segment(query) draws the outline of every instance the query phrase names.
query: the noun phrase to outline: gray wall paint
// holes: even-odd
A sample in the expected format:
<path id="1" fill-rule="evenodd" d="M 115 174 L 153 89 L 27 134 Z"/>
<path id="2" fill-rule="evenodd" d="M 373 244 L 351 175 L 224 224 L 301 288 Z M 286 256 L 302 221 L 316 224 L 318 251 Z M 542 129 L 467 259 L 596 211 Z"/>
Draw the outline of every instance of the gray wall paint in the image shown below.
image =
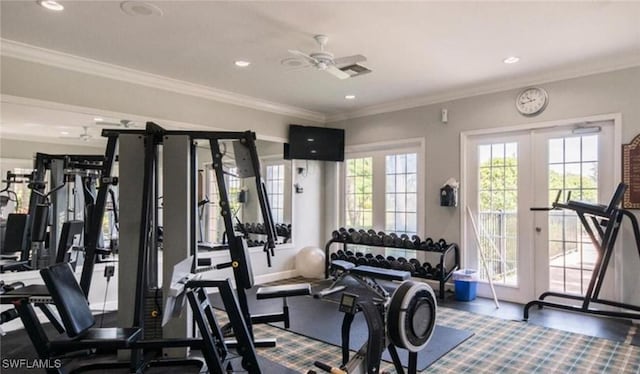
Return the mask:
<path id="1" fill-rule="evenodd" d="M 470 130 L 483 129 L 582 117 L 608 113 L 622 113 L 622 142 L 627 143 L 640 132 L 640 67 L 539 85 L 548 91 L 550 102 L 545 112 L 534 118 L 526 118 L 518 114 L 514 106 L 515 98 L 520 89 L 478 96 L 394 112 L 329 123 L 328 127 L 346 128 L 346 141 L 348 145 L 364 144 L 389 140 L 397 140 L 421 137 L 426 139 L 426 204 L 425 208 L 427 235 L 434 237 L 441 237 L 460 242 L 460 218 L 461 208 L 452 209 L 439 206 L 439 188 L 450 176 L 460 180 L 460 132 Z M 637 271 L 640 266 L 640 260 L 634 247 L 629 225 L 625 225 L 623 237 L 625 245 L 623 258 L 619 263 L 624 263 L 622 288 L 625 300 L 640 303 L 640 286 L 637 281 Z M 440 108 L 449 109 L 449 123 L 444 125 L 440 121 Z M 333 184 L 327 180 L 327 185 Z"/>

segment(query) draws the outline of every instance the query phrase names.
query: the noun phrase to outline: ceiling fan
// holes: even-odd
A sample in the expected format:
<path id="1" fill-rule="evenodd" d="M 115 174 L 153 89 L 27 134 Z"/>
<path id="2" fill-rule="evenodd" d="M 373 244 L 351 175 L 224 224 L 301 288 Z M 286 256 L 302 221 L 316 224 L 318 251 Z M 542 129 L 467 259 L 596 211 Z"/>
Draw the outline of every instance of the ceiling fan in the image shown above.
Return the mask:
<path id="1" fill-rule="evenodd" d="M 124 119 L 121 120 L 117 122 L 101 121 L 96 121 L 95 124 L 101 126 L 118 127 L 122 127 L 126 129 L 139 126 L 138 125 L 138 124 L 130 120 Z"/>
<path id="2" fill-rule="evenodd" d="M 315 35 L 314 38 L 320 47 L 320 51 L 307 54 L 297 50 L 288 50 L 292 54 L 304 58 L 309 64 L 319 70 L 327 72 L 340 79 L 345 79 L 357 76 L 371 72 L 371 70 L 357 63 L 366 61 L 366 57 L 362 55 L 355 55 L 337 58 L 334 58 L 334 55 L 324 49 L 328 41 L 327 35 Z"/>
<path id="3" fill-rule="evenodd" d="M 93 139 L 93 135 L 89 134 L 88 131 L 89 127 L 87 126 L 82 126 L 83 130 L 78 136 L 63 136 L 60 138 L 71 139 L 79 139 L 85 142 L 87 142 Z"/>

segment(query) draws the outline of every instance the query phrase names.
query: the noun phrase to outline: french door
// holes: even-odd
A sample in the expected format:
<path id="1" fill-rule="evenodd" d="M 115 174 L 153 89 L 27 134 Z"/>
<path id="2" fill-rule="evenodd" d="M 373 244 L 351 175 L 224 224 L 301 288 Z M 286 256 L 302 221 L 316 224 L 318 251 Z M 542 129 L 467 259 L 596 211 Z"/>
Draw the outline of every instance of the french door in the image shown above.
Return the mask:
<path id="1" fill-rule="evenodd" d="M 613 124 L 605 122 L 583 127 L 572 126 L 515 133 L 503 135 L 478 136 L 470 139 L 466 157 L 467 204 L 472 211 L 478 230 L 477 240 L 471 227 L 471 221 L 466 217 L 466 250 L 467 266 L 478 269 L 481 281 L 477 292 L 482 296 L 491 296 L 487 282 L 490 276 L 500 299 L 518 302 L 527 302 L 546 290 L 582 294 L 586 289 L 597 256 L 575 213 L 568 211 L 531 211 L 530 207 L 548 207 L 556 199 L 558 189 L 562 191 L 560 199 L 565 200 L 570 195 L 571 199 L 606 203 L 615 186 L 613 179 Z M 481 254 L 486 259 L 486 269 L 481 263 Z M 603 289 L 603 293 L 613 292 L 611 288 Z"/>

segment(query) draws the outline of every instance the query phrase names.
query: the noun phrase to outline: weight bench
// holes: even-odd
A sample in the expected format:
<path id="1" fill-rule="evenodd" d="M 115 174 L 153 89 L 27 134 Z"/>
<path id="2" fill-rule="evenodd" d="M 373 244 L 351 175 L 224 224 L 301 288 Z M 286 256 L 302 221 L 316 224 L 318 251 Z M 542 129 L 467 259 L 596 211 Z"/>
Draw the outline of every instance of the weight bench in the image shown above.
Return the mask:
<path id="1" fill-rule="evenodd" d="M 283 313 L 255 315 L 251 317 L 252 323 L 284 322 L 284 327 L 288 329 L 290 327 L 289 310 L 287 302 L 287 297 L 298 296 L 304 296 L 311 295 L 311 287 L 309 283 L 303 283 L 297 284 L 259 287 L 256 293 L 256 298 L 259 300 L 283 297 Z"/>
<path id="2" fill-rule="evenodd" d="M 406 271 L 378 268 L 366 265 L 361 265 L 357 266 L 347 261 L 341 260 L 332 260 L 331 267 L 341 273 L 329 287 L 324 289 L 313 295 L 316 298 L 323 298 L 332 294 L 345 290 L 346 286 L 340 284 L 344 278 L 351 277 L 368 289 L 372 291 L 382 298 L 385 298 L 389 296 L 388 292 L 376 282 L 376 280 L 397 281 L 405 281 L 411 277 L 411 273 Z"/>

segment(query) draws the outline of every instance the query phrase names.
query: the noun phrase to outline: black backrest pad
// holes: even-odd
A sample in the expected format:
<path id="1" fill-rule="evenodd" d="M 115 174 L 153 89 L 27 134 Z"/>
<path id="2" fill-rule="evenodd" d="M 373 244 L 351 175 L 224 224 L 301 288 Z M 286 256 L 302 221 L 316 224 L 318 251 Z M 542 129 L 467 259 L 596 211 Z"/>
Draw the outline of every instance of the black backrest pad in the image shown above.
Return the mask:
<path id="1" fill-rule="evenodd" d="M 27 218 L 27 214 L 12 213 L 8 215 L 6 226 L 5 239 L 3 248 L 3 252 L 7 253 L 12 252 L 10 253 L 22 251 L 24 244 L 24 238 Z"/>
<path id="2" fill-rule="evenodd" d="M 41 275 L 49 291 L 59 313 L 65 328 L 69 337 L 73 338 L 82 334 L 96 323 L 90 309 L 86 298 L 75 277 L 71 267 L 68 263 L 60 263 L 47 268 L 40 270 Z"/>

